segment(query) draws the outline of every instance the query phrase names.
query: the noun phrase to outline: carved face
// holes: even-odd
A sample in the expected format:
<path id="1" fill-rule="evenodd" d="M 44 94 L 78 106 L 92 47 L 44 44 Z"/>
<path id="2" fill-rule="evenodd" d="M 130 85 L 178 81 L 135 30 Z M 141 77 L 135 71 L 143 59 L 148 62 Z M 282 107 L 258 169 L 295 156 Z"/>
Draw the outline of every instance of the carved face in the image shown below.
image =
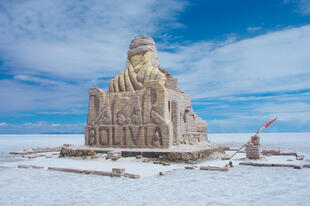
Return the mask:
<path id="1" fill-rule="evenodd" d="M 130 124 L 131 122 L 131 118 L 129 117 L 127 117 L 127 123 Z"/>
<path id="2" fill-rule="evenodd" d="M 125 124 L 126 122 L 126 118 L 123 114 L 119 113 L 117 116 L 118 123 L 121 125 Z"/>
<path id="3" fill-rule="evenodd" d="M 158 147 L 162 146 L 161 145 L 160 137 L 161 139 L 161 137 L 158 130 L 156 130 L 152 138 L 152 145 Z"/>
<path id="4" fill-rule="evenodd" d="M 95 131 L 94 130 L 90 130 L 89 133 L 90 136 L 94 136 L 95 135 Z"/>
<path id="5" fill-rule="evenodd" d="M 89 136 L 89 143 L 92 145 L 96 143 L 96 140 L 94 136 Z"/>

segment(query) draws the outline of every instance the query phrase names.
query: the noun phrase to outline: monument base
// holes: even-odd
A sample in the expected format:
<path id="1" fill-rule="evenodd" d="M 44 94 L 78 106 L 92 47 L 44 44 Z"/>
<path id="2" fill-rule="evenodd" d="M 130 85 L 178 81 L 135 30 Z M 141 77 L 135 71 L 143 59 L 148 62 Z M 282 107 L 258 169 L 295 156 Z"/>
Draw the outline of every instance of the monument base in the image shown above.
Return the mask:
<path id="1" fill-rule="evenodd" d="M 81 157 L 94 156 L 97 154 L 105 154 L 112 152 L 116 152 L 120 153 L 121 157 L 135 157 L 139 155 L 144 158 L 152 158 L 166 161 L 175 162 L 198 162 L 209 158 L 215 152 L 224 154 L 224 149 L 220 147 L 213 146 L 206 147 L 194 145 L 188 145 L 184 147 L 176 147 L 168 149 L 148 148 L 105 148 L 86 146 L 77 146 L 63 147 L 60 152 L 60 157 Z"/>

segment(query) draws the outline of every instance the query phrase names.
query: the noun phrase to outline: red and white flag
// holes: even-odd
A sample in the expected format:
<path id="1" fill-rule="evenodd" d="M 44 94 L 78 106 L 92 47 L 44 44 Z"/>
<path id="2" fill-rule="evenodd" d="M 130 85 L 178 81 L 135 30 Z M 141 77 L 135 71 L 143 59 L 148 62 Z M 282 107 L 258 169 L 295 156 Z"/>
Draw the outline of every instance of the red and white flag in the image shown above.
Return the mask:
<path id="1" fill-rule="evenodd" d="M 264 126 L 260 128 L 256 133 L 257 134 L 259 134 L 262 130 L 266 128 L 271 124 L 279 118 L 277 116 L 276 118 L 267 123 L 263 125 Z"/>

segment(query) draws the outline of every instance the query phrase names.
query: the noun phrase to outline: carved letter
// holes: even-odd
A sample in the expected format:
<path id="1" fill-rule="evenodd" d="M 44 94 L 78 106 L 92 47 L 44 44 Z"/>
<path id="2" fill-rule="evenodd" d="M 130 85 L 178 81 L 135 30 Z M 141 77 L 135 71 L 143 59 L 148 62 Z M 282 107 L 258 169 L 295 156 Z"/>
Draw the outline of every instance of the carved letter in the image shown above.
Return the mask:
<path id="1" fill-rule="evenodd" d="M 103 146 L 105 146 L 109 145 L 109 138 L 110 140 L 109 135 L 110 135 L 109 132 L 109 128 L 105 127 L 100 127 L 99 130 L 99 144 Z"/>
<path id="2" fill-rule="evenodd" d="M 152 138 L 152 145 L 156 147 L 159 147 L 163 146 L 162 136 L 161 132 L 160 127 L 157 127 L 155 130 L 155 132 Z"/>
<path id="3" fill-rule="evenodd" d="M 115 127 L 113 127 L 112 130 L 113 146 L 116 145 L 120 145 L 121 130 L 121 128 Z"/>
<path id="4" fill-rule="evenodd" d="M 96 130 L 92 128 L 89 128 L 88 131 L 88 144 L 91 145 L 96 145 Z"/>
<path id="5" fill-rule="evenodd" d="M 145 123 L 149 123 L 150 121 L 151 106 L 150 93 L 150 89 L 146 89 L 144 94 L 143 107 L 143 122 Z"/>
<path id="6" fill-rule="evenodd" d="M 123 146 L 127 145 L 126 136 L 126 127 L 123 127 L 123 144 L 121 145 L 125 145 Z"/>
<path id="7" fill-rule="evenodd" d="M 144 136 L 145 146 L 147 147 L 148 146 L 147 135 L 148 135 L 147 130 L 147 126 L 145 126 L 144 129 Z"/>
<path id="8" fill-rule="evenodd" d="M 139 140 L 140 130 L 143 128 L 139 126 L 135 127 L 134 125 L 133 127 L 129 127 L 129 132 L 131 139 L 133 145 L 136 146 L 137 146 L 138 138 Z"/>

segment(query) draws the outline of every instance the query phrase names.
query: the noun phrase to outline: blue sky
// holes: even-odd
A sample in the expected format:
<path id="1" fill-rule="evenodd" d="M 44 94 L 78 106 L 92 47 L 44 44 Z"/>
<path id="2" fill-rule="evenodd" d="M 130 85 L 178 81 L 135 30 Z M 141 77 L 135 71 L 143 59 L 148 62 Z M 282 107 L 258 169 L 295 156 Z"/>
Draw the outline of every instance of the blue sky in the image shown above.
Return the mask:
<path id="1" fill-rule="evenodd" d="M 192 96 L 193 109 L 209 123 L 208 132 L 254 132 L 265 122 L 279 115 L 279 120 L 266 131 L 273 132 L 299 132 L 310 131 L 310 0 L 222 0 L 186 1 L 168 0 L 162 1 L 152 0 L 112 1 L 90 0 L 47 1 L 43 0 L 1 0 L 0 8 L 0 133 L 82 133 L 86 121 L 88 101 L 88 87 L 100 87 L 106 90 L 110 79 L 125 68 L 125 61 L 129 43 L 134 36 L 146 33 L 155 39 L 159 53 L 160 64 L 179 80 L 179 87 Z"/>

